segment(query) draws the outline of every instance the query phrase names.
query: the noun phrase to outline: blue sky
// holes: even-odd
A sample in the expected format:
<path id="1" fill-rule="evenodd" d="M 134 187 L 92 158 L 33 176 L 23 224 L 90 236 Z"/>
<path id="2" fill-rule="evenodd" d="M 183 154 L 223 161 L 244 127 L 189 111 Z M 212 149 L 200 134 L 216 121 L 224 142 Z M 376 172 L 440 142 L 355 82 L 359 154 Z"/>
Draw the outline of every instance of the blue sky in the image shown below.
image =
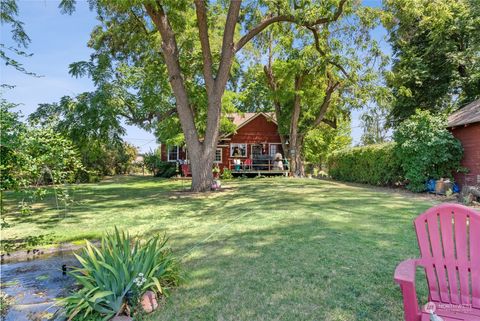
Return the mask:
<path id="1" fill-rule="evenodd" d="M 59 1 L 45 0 L 19 1 L 20 20 L 24 22 L 26 31 L 32 41 L 27 52 L 34 53 L 32 57 L 19 59 L 27 69 L 43 76 L 38 78 L 22 74 L 14 69 L 2 66 L 0 73 L 1 83 L 15 84 L 15 89 L 2 91 L 3 96 L 9 101 L 22 104 L 19 109 L 25 116 L 34 111 L 40 103 L 49 103 L 58 101 L 62 96 L 69 95 L 73 96 L 85 91 L 90 91 L 94 89 L 93 83 L 87 78 L 73 78 L 68 73 L 68 65 L 74 61 L 87 60 L 92 52 L 87 46 L 91 31 L 97 23 L 94 13 L 89 11 L 87 1 L 78 1 L 76 12 L 71 16 L 61 14 L 58 5 Z M 126 126 L 127 132 L 125 140 L 137 146 L 143 152 L 153 149 L 157 146 L 155 138 L 152 134 L 133 126 Z M 354 143 L 358 142 L 361 132 L 358 119 L 361 112 L 355 110 L 352 114 L 352 134 Z M 1 30 L 2 43 L 11 44 L 9 29 L 2 25 Z M 376 39 L 382 40 L 386 31 L 382 28 L 377 28 L 373 34 Z M 364 4 L 370 6 L 381 6 L 381 0 L 363 0 Z M 383 41 L 382 46 L 386 51 L 391 51 L 389 45 Z"/>

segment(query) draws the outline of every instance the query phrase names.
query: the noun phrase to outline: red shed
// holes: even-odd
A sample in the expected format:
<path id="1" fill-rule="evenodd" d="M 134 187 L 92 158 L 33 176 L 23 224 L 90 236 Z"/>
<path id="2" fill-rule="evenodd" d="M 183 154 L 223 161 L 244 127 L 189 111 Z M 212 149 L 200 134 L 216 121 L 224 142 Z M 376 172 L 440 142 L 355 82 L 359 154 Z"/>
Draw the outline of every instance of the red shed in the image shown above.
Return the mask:
<path id="1" fill-rule="evenodd" d="M 479 99 L 454 112 L 448 119 L 448 127 L 454 136 L 461 141 L 464 149 L 464 156 L 462 160 L 461 165 L 468 168 L 469 172 L 465 174 L 461 173 L 454 174 L 455 179 L 461 186 L 468 185 L 475 185 L 480 184 L 480 99 Z"/>
<path id="2" fill-rule="evenodd" d="M 273 113 L 238 113 L 229 115 L 230 120 L 236 125 L 236 132 L 230 135 L 220 136 L 217 148 L 215 162 L 223 172 L 224 167 L 232 170 L 233 174 L 285 174 L 288 172 L 280 138 L 278 132 L 277 123 Z M 189 157 L 195 157 L 188 154 L 185 147 L 161 145 L 161 150 L 162 160 L 184 164 L 188 164 Z"/>

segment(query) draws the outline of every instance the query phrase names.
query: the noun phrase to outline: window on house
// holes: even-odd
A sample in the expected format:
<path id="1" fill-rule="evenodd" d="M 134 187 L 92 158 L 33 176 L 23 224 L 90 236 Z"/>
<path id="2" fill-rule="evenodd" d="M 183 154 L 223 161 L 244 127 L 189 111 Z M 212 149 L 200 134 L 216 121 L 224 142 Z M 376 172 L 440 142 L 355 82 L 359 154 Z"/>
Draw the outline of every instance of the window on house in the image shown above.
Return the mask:
<path id="1" fill-rule="evenodd" d="M 216 150 L 215 157 L 215 161 L 213 162 L 218 163 L 222 163 L 222 150 L 221 148 L 217 148 Z"/>
<path id="2" fill-rule="evenodd" d="M 247 157 L 247 144 L 243 144 L 233 143 L 231 144 L 230 145 L 230 156 L 233 157 Z"/>
<path id="3" fill-rule="evenodd" d="M 270 144 L 269 147 L 269 155 L 273 157 L 274 157 L 276 153 L 280 153 L 281 151 L 280 145 L 282 144 Z"/>
<path id="4" fill-rule="evenodd" d="M 179 158 L 179 147 L 177 146 L 168 146 L 167 153 L 167 160 L 170 162 L 177 161 Z"/>

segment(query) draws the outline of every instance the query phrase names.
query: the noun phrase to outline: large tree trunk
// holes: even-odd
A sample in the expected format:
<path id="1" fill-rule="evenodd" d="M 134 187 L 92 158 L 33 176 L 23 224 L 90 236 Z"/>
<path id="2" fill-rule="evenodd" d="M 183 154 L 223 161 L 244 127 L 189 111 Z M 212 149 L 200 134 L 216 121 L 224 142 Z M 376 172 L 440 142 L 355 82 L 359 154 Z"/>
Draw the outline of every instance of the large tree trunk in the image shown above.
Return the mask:
<path id="1" fill-rule="evenodd" d="M 193 157 L 190 161 L 192 176 L 192 181 L 191 190 L 195 192 L 200 192 L 209 190 L 211 188 L 213 181 L 213 175 L 212 171 L 213 163 L 213 156 L 211 152 L 204 150 L 202 154 L 197 157 Z"/>
<path id="2" fill-rule="evenodd" d="M 301 160 L 301 148 L 303 139 L 302 138 L 298 131 L 299 120 L 300 116 L 301 108 L 301 98 L 298 92 L 301 88 L 303 80 L 303 76 L 298 74 L 295 78 L 295 94 L 293 110 L 291 118 L 290 129 L 290 142 L 289 147 L 290 149 L 288 154 L 290 159 L 291 172 L 294 177 L 303 177 L 303 172 L 302 168 L 303 166 Z"/>
<path id="3" fill-rule="evenodd" d="M 298 135 L 297 133 L 297 137 L 296 142 L 294 146 L 291 145 L 292 151 L 294 153 L 291 157 L 291 172 L 294 177 L 305 177 L 304 162 L 302 150 L 303 148 L 304 139 L 303 135 Z"/>

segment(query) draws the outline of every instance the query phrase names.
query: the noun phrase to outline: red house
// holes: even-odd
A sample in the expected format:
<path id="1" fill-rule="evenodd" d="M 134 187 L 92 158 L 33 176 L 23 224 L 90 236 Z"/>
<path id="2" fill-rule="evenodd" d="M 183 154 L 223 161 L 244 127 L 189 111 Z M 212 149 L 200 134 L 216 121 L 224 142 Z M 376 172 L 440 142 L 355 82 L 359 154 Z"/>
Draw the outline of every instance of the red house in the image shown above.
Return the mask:
<path id="1" fill-rule="evenodd" d="M 454 175 L 456 180 L 461 186 L 468 185 L 480 185 L 480 99 L 479 99 L 454 112 L 448 119 L 448 127 L 454 136 L 461 141 L 464 149 L 464 156 L 462 160 L 461 165 L 469 169 L 468 173 L 458 173 Z"/>
<path id="2" fill-rule="evenodd" d="M 259 113 L 232 114 L 228 117 L 236 126 L 236 132 L 230 135 L 220 136 L 216 151 L 215 162 L 222 171 L 226 168 L 231 169 L 233 174 L 286 174 L 288 171 L 288 164 L 285 158 L 277 128 L 277 123 L 273 113 L 267 113 L 261 112 Z M 189 154 L 185 146 L 168 146 L 161 144 L 161 150 L 162 160 L 170 162 L 178 162 L 182 164 L 189 164 L 189 158 L 195 156 Z"/>

